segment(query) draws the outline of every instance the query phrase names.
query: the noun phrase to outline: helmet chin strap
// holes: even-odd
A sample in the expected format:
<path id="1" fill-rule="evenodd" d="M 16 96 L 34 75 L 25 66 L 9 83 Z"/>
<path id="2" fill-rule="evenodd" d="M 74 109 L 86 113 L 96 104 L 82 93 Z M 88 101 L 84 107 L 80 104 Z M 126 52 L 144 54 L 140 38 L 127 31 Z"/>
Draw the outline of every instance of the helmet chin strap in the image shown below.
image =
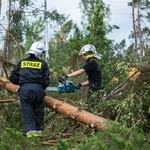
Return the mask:
<path id="1" fill-rule="evenodd" d="M 87 58 L 91 58 L 95 57 L 95 54 L 89 54 L 88 53 Z"/>

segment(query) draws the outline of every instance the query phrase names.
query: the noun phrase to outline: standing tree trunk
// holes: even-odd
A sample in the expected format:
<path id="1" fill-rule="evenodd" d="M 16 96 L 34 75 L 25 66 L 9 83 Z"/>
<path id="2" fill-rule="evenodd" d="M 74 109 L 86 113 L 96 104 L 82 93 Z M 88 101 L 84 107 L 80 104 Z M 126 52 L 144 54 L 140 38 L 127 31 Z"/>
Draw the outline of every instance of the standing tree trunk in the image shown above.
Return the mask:
<path id="1" fill-rule="evenodd" d="M 134 4 L 135 6 L 134 0 L 132 0 L 132 12 L 133 26 L 133 30 L 134 34 L 133 32 L 135 44 L 134 45 L 134 49 L 133 53 L 136 58 L 138 57 L 137 48 L 137 34 L 136 30 L 135 17 L 135 13 L 134 8 L 135 10 Z"/>
<path id="2" fill-rule="evenodd" d="M 5 31 L 5 38 L 4 43 L 3 56 L 5 59 L 9 61 L 10 59 L 10 45 L 9 47 L 10 43 L 10 33 L 9 35 L 10 31 L 10 22 L 11 16 L 10 18 L 11 5 L 10 0 L 9 1 L 9 5 L 7 17 L 8 19 L 8 25 L 6 30 Z"/>
<path id="3" fill-rule="evenodd" d="M 0 0 L 0 16 L 1 14 L 1 10 L 2 4 L 2 0 Z"/>
<path id="4" fill-rule="evenodd" d="M 140 10 L 141 4 L 141 0 L 138 0 L 138 33 L 139 43 L 140 55 L 139 53 L 141 59 L 144 55 L 143 47 L 142 40 L 141 26 L 141 17 Z"/>

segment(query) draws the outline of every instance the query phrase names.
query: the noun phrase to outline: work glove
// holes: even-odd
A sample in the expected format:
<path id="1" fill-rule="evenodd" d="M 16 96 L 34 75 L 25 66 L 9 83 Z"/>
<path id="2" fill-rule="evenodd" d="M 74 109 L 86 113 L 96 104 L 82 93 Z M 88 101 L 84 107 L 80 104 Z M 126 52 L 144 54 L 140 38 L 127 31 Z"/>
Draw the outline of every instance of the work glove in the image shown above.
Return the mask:
<path id="1" fill-rule="evenodd" d="M 68 76 L 66 74 L 65 76 L 59 77 L 59 82 L 63 84 L 65 84 L 67 79 L 68 79 Z"/>
<path id="2" fill-rule="evenodd" d="M 82 83 L 79 83 L 75 85 L 75 88 L 78 90 L 80 90 L 82 85 L 80 84 Z"/>

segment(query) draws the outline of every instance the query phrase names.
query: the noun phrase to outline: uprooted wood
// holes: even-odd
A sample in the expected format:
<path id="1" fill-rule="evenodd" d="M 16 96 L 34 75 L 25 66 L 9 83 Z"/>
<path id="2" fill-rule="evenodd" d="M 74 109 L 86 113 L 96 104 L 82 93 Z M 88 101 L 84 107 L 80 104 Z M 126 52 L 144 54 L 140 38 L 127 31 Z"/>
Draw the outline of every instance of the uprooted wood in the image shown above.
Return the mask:
<path id="1" fill-rule="evenodd" d="M 142 70 L 146 67 L 150 65 L 150 62 L 145 63 L 147 64 L 140 65 L 142 66 L 138 69 L 135 69 L 135 72 L 132 73 L 131 76 L 128 77 L 125 81 L 120 84 L 114 89 L 105 97 L 107 100 L 111 100 L 115 95 L 124 89 L 125 89 L 126 86 L 128 82 L 129 81 L 136 76 L 140 76 L 139 75 L 141 71 Z"/>

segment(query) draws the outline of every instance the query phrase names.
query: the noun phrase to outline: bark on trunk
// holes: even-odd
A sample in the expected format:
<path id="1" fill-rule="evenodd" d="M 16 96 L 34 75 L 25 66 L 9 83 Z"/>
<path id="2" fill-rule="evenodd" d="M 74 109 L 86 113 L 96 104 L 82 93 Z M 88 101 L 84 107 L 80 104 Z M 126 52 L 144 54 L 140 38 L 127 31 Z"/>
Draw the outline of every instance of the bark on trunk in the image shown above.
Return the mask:
<path id="1" fill-rule="evenodd" d="M 2 77 L 0 77 L 0 85 L 8 91 L 12 93 L 16 93 L 19 88 L 19 85 L 16 85 L 12 83 L 8 80 Z"/>
<path id="2" fill-rule="evenodd" d="M 95 115 L 91 113 L 84 110 L 81 110 L 76 107 L 65 102 L 51 97 L 45 96 L 44 100 L 46 108 L 47 107 L 53 109 L 53 110 L 65 115 L 66 115 L 86 125 L 88 125 L 93 128 L 98 129 L 106 129 L 110 127 L 109 123 L 108 122 L 105 118 L 98 116 Z M 19 86 L 11 83 L 11 82 L 4 78 L 0 77 L 0 85 L 1 85 L 7 90 L 10 92 L 14 93 L 18 90 Z"/>
<path id="3" fill-rule="evenodd" d="M 84 110 L 79 109 L 79 108 L 69 104 L 63 101 L 61 101 L 57 99 L 51 97 L 45 96 L 45 106 L 54 110 L 62 114 L 64 114 L 84 124 L 88 125 L 93 128 L 97 129 L 108 128 L 108 123 L 106 119 L 99 116 L 97 116 L 91 113 Z"/>

